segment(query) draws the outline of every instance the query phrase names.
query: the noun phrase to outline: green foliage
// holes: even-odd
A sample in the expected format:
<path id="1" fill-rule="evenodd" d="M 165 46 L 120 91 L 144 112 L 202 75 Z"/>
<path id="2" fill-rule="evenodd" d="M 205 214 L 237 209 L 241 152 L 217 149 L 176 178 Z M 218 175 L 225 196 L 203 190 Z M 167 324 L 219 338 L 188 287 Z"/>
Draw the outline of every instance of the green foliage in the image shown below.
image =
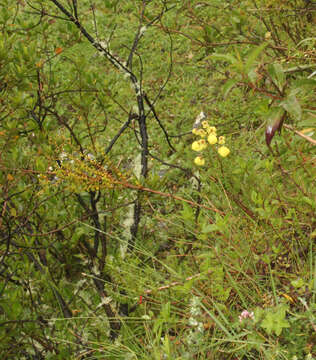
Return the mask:
<path id="1" fill-rule="evenodd" d="M 261 324 L 261 327 L 266 331 L 268 335 L 275 333 L 276 337 L 281 335 L 283 329 L 287 328 L 291 327 L 290 326 L 289 322 L 285 319 L 286 316 L 287 306 L 281 305 L 272 311 L 268 312 L 265 316 Z"/>
<path id="2" fill-rule="evenodd" d="M 3 0 L 0 6 L 0 168 L 0 352 L 3 359 L 98 359 L 311 359 L 316 357 L 315 338 L 316 330 L 315 195 L 315 111 L 316 67 L 314 30 L 315 14 L 312 2 L 300 1 L 143 1 L 57 1 L 45 0 L 13 1 Z M 226 157 L 219 156 L 213 145 L 204 149 L 205 166 L 196 166 L 192 130 L 200 112 L 226 139 L 230 152 Z"/>

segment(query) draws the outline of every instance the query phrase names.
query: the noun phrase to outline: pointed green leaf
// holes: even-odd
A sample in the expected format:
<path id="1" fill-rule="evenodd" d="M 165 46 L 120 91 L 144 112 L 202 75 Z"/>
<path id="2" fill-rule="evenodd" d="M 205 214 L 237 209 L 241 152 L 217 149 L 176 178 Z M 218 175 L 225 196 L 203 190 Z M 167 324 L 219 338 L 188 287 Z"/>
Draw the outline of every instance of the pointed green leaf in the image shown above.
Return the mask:
<path id="1" fill-rule="evenodd" d="M 223 54 L 215 53 L 209 56 L 211 57 L 211 58 L 220 60 L 227 61 L 233 64 L 237 62 L 237 59 L 233 56 L 229 54 Z"/>
<path id="2" fill-rule="evenodd" d="M 299 120 L 300 120 L 302 115 L 302 110 L 299 102 L 294 94 L 291 94 L 280 104 L 294 119 Z"/>
<path id="3" fill-rule="evenodd" d="M 282 93 L 286 81 L 286 77 L 284 73 L 284 71 L 281 65 L 282 64 L 277 63 L 276 64 L 272 64 L 268 66 L 267 70 L 273 82 L 278 88 Z"/>
<path id="4" fill-rule="evenodd" d="M 244 68 L 246 73 L 247 73 L 251 70 L 250 69 L 256 60 L 268 44 L 267 42 L 266 42 L 253 49 L 248 56 Z"/>
<path id="5" fill-rule="evenodd" d="M 247 76 L 248 74 L 248 77 L 252 83 L 255 83 L 258 77 L 258 75 L 255 68 L 253 68 L 248 72 Z"/>
<path id="6" fill-rule="evenodd" d="M 227 97 L 229 93 L 238 81 L 237 79 L 230 79 L 224 84 L 223 89 L 223 96 L 225 100 L 226 98 Z"/>

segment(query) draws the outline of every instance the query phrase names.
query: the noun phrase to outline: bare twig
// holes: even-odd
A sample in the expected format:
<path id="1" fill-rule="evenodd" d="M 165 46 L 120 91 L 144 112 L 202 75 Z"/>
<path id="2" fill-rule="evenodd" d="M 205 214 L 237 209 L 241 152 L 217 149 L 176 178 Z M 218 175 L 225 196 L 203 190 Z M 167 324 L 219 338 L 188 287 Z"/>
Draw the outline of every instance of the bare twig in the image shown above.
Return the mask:
<path id="1" fill-rule="evenodd" d="M 283 124 L 283 128 L 284 127 L 287 129 L 292 131 L 299 136 L 303 138 L 314 145 L 316 145 L 316 140 L 315 140 L 309 136 L 302 133 L 302 132 L 295 130 L 292 126 L 285 124 Z"/>

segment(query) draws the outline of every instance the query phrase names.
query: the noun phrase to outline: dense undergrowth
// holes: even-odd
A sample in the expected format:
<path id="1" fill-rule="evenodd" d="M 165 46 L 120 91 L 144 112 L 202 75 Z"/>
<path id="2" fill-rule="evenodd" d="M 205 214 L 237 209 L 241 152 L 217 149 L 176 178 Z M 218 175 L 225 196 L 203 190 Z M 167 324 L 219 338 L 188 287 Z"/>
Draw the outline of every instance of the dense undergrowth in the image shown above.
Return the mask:
<path id="1" fill-rule="evenodd" d="M 147 1 L 3 0 L 0 6 L 1 27 L 0 50 L 0 189 L 1 193 L 0 246 L 0 359 L 316 359 L 315 155 L 316 81 L 315 26 L 316 7 L 313 1 L 221 1 Z M 230 153 L 220 157 L 217 143 L 197 152 L 191 148 L 197 137 L 191 130 L 202 127 L 203 120 L 216 127 Z M 197 155 L 203 160 L 200 167 L 193 162 Z"/>

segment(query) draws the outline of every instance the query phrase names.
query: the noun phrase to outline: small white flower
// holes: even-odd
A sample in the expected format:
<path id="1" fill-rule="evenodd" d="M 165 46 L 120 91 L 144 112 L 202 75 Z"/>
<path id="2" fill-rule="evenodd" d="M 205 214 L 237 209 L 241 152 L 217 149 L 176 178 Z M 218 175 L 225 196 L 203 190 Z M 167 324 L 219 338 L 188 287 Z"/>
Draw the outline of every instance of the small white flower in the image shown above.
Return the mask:
<path id="1" fill-rule="evenodd" d="M 198 331 L 196 332 L 203 333 L 204 332 L 204 328 L 203 323 L 200 322 L 198 325 L 196 330 Z"/>
<path id="2" fill-rule="evenodd" d="M 66 152 L 62 152 L 59 156 L 60 160 L 64 160 L 67 159 L 67 155 L 68 156 Z"/>
<path id="3" fill-rule="evenodd" d="M 199 325 L 197 324 L 199 324 L 197 320 L 191 317 L 190 319 L 189 317 L 189 324 L 190 326 L 194 326 L 195 327 Z"/>
<path id="4" fill-rule="evenodd" d="M 202 120 L 204 120 L 206 117 L 203 111 L 201 111 L 199 115 L 196 118 L 194 123 L 193 128 L 199 127 Z"/>

